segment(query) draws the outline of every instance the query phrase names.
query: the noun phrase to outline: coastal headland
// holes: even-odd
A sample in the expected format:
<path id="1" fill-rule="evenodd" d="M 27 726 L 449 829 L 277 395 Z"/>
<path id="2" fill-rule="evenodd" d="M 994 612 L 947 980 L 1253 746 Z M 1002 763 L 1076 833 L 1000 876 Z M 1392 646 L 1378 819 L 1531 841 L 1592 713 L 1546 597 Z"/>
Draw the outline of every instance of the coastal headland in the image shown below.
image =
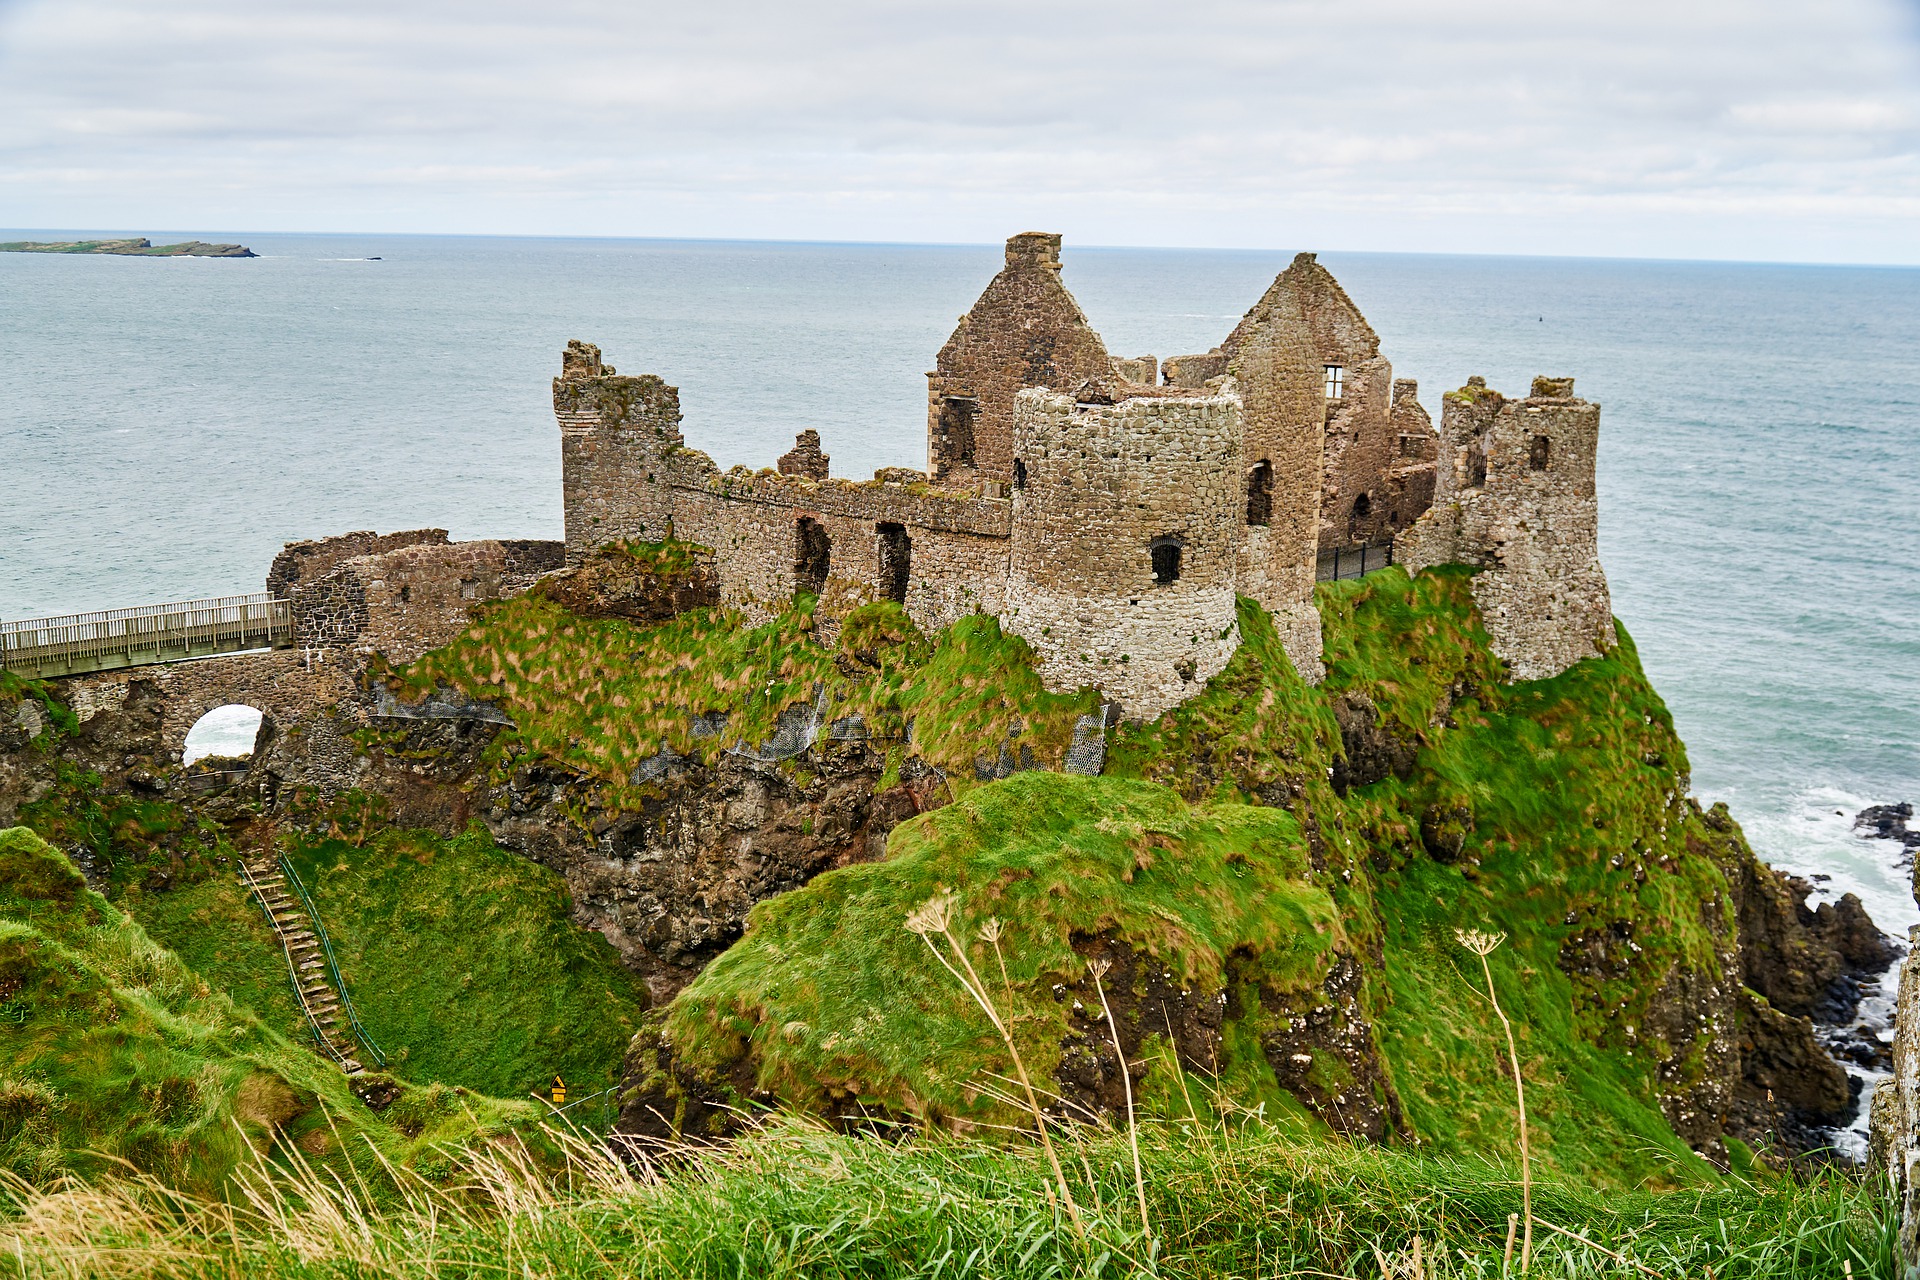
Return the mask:
<path id="1" fill-rule="evenodd" d="M 0 252 L 165 257 L 249 258 L 259 256 L 246 246 L 228 243 L 209 243 L 196 240 L 156 246 L 146 237 L 121 239 L 56 242 L 38 242 L 28 241 L 0 243 Z"/>
<path id="2" fill-rule="evenodd" d="M 895 1160 L 905 1186 L 941 1160 L 1021 1187 L 990 1242 L 1049 1231 L 1049 1258 L 1148 1248 L 1166 1275 L 1240 1274 L 1254 1255 L 1325 1273 L 1446 1248 L 1489 1276 L 1548 1238 L 1693 1275 L 1864 1274 L 1876 1220 L 1827 1153 L 1861 1088 L 1824 1045 L 1896 954 L 1855 897 L 1809 908 L 1810 888 L 1759 861 L 1728 809 L 1695 801 L 1685 746 L 1613 608 L 1598 553 L 1594 468 L 1602 410 L 1554 375 L 1511 397 L 1470 376 L 1430 419 L 1343 287 L 1303 253 L 1209 352 L 1114 357 L 1064 286 L 1057 236 L 1026 232 L 933 361 L 925 467 L 843 479 L 810 429 L 772 467 L 723 469 L 687 441 L 678 388 L 570 341 L 552 383 L 565 539 L 452 541 L 438 528 L 287 543 L 257 595 L 11 624 L 1 630 L 0 965 L 1 1166 L 35 1204 L 130 1165 L 193 1197 L 322 1170 L 287 1197 L 304 1214 L 338 1187 L 539 1183 L 562 1215 L 588 1204 L 686 1228 L 612 1246 L 700 1275 L 676 1250 L 723 1233 L 725 1180 L 833 1196 L 860 1242 L 893 1231 L 903 1258 L 964 1245 L 965 1188 L 922 1207 L 865 1170 Z M 234 705 L 260 713 L 249 753 L 194 758 L 194 730 Z M 204 1247 L 259 1275 L 282 1230 L 245 1228 Z M 638 1206 L 705 1177 L 712 1197 L 676 1216 Z M 30 1207 L 17 1254 L 60 1255 Z M 494 1217 L 473 1217 L 460 1246 L 491 1258 Z M 762 1214 L 781 1231 L 820 1215 L 799 1202 Z M 401 1191 L 377 1231 L 417 1231 Z"/>

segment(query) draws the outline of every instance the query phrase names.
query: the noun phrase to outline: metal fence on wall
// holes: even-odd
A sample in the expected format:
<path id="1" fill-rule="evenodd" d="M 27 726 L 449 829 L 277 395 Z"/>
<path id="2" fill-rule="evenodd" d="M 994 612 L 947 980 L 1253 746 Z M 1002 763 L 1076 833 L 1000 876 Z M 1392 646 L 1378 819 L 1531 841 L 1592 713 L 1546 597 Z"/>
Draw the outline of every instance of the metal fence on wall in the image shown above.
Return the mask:
<path id="1" fill-rule="evenodd" d="M 1393 542 L 1389 540 L 1384 542 L 1320 552 L 1317 560 L 1316 581 L 1355 579 L 1393 564 Z"/>
<path id="2" fill-rule="evenodd" d="M 0 623 L 0 667 L 30 676 L 55 676 L 248 650 L 290 646 L 293 638 L 290 602 L 259 593 Z"/>

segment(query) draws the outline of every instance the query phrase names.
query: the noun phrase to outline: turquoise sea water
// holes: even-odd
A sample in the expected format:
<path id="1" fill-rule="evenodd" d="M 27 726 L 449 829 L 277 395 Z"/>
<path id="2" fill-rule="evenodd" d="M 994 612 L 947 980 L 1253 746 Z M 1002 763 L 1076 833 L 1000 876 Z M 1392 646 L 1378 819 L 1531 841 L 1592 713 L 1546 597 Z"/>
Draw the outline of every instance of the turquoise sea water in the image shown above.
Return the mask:
<path id="1" fill-rule="evenodd" d="M 722 463 L 768 464 L 805 427 L 819 428 L 838 475 L 924 462 L 924 376 L 940 343 L 998 265 L 1000 248 L 458 238 L 265 236 L 194 231 L 203 240 L 244 240 L 264 256 L 251 262 L 0 255 L 0 618 L 256 590 L 281 542 L 361 528 L 447 527 L 455 536 L 560 536 L 558 445 L 547 390 L 567 338 L 594 340 L 623 372 L 655 372 L 681 388 L 687 438 Z M 1579 393 L 1602 403 L 1601 548 L 1616 607 L 1688 742 L 1699 797 L 1727 801 L 1769 860 L 1861 894 L 1881 926 L 1900 936 L 1920 919 L 1890 845 L 1854 838 L 1850 818 L 1864 804 L 1920 795 L 1920 270 L 1328 253 L 1322 257 L 1371 319 L 1399 376 L 1414 377 L 1437 419 L 1439 394 L 1477 373 L 1508 393 L 1524 393 L 1533 374 L 1576 375 Z M 1069 249 L 1065 277 L 1115 354 L 1177 355 L 1217 344 L 1291 253 Z"/>

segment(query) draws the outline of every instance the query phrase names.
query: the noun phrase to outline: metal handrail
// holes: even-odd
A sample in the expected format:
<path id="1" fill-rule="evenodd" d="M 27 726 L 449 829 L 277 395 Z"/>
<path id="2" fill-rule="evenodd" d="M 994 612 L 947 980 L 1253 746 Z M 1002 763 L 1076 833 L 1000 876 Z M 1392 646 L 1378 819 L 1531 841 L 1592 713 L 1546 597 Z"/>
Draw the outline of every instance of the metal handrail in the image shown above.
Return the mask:
<path id="1" fill-rule="evenodd" d="M 154 656 L 176 651 L 184 656 L 197 648 L 253 645 L 270 648 L 293 643 L 292 602 L 259 593 L 0 622 L 0 667 L 41 665 L 107 657 Z"/>
<path id="2" fill-rule="evenodd" d="M 315 1038 L 342 1069 L 347 1069 L 348 1059 L 332 1042 L 325 1032 L 306 997 L 300 981 L 298 967 L 293 957 L 285 933 L 274 916 L 263 889 L 242 858 L 237 859 L 242 875 L 282 944 L 295 997 L 308 1021 Z"/>
<path id="3" fill-rule="evenodd" d="M 316 905 L 286 855 L 281 853 L 277 859 L 283 873 L 296 892 L 309 917 L 314 932 L 319 942 L 346 1017 L 357 1038 L 378 1065 L 383 1068 L 389 1064 L 386 1055 L 373 1040 L 360 1021 L 337 962 L 329 937 Z"/>

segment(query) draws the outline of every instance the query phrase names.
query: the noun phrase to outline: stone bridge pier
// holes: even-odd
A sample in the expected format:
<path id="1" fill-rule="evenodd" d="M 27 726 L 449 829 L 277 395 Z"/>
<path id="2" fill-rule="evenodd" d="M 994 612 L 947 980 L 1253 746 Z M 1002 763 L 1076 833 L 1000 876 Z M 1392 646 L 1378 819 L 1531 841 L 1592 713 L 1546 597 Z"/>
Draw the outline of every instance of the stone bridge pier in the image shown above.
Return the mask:
<path id="1" fill-rule="evenodd" d="M 324 649 L 308 651 L 286 650 L 213 658 L 70 677 L 50 682 L 83 722 L 98 713 L 123 709 L 135 682 L 147 682 L 159 703 L 158 739 L 153 748 L 157 762 L 179 764 L 190 729 L 210 710 L 234 703 L 261 711 L 266 741 L 298 732 L 331 730 L 331 721 L 322 714 L 334 704 L 355 699 L 358 690 L 345 652 Z M 321 720 L 328 720 L 328 730 L 319 730 Z"/>

